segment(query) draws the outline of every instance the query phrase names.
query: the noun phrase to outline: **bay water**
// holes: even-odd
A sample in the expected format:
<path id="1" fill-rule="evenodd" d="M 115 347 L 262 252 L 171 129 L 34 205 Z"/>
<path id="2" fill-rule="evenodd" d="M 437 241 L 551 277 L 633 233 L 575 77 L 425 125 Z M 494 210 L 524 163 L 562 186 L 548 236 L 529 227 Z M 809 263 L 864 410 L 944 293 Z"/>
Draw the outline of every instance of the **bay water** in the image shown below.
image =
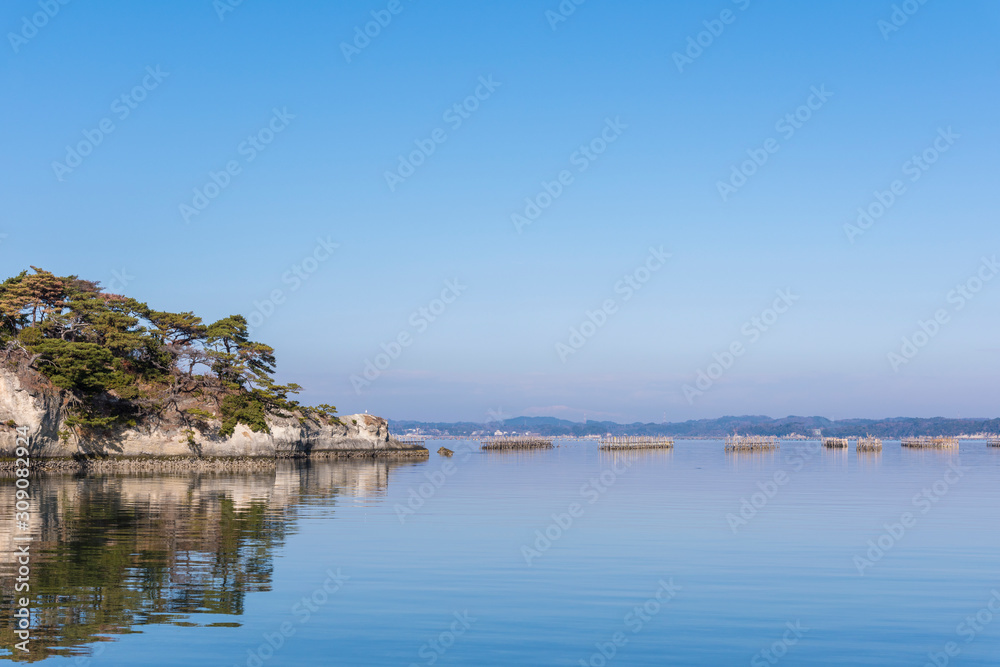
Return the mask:
<path id="1" fill-rule="evenodd" d="M 429 460 L 286 461 L 259 472 L 145 474 L 41 474 L 32 477 L 30 602 L 32 628 L 28 654 L 14 647 L 17 564 L 14 477 L 0 479 L 0 555 L 2 659 L 43 661 L 54 665 L 593 665 L 1000 665 L 1000 449 L 965 440 L 958 451 L 907 450 L 888 440 L 879 454 L 824 449 L 815 441 L 785 442 L 775 452 L 726 454 L 720 440 L 677 441 L 673 450 L 603 453 L 594 441 L 557 440 L 552 450 L 501 453 L 480 451 L 475 441 L 428 441 Z M 450 459 L 434 454 L 441 444 L 456 451 Z"/>

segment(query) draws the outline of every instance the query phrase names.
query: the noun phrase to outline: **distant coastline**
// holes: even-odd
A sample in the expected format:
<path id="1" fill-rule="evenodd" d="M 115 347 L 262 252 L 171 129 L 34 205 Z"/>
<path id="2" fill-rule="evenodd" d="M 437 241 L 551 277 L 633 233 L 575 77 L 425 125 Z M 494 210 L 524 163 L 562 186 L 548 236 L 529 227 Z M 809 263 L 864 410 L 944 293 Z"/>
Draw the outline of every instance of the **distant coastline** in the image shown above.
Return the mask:
<path id="1" fill-rule="evenodd" d="M 1000 432 L 1000 419 L 918 418 L 899 417 L 876 420 L 862 419 L 831 420 L 821 417 L 726 416 L 719 418 L 670 423 L 636 423 L 624 424 L 607 421 L 589 421 L 582 423 L 550 417 L 519 417 L 486 423 L 462 422 L 424 422 L 408 420 L 388 420 L 393 433 L 431 437 L 470 437 L 491 435 L 497 432 L 554 437 L 584 438 L 611 435 L 636 435 L 669 436 L 682 439 L 718 439 L 735 432 L 751 435 L 771 435 L 786 439 L 819 439 L 825 437 L 856 437 L 868 435 L 889 440 L 922 436 L 951 436 L 966 439 L 981 439 Z"/>

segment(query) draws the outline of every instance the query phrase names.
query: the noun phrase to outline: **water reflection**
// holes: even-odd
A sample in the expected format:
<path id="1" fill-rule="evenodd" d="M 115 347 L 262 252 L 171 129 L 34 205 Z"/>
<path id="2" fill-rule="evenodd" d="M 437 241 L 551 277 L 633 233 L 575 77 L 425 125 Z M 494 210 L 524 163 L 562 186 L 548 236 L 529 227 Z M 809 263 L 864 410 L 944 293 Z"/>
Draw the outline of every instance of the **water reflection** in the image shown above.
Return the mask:
<path id="1" fill-rule="evenodd" d="M 856 458 L 859 469 L 867 471 L 877 470 L 881 467 L 882 461 L 882 449 L 869 451 L 864 450 L 856 451 Z"/>
<path id="2" fill-rule="evenodd" d="M 504 463 L 518 463 L 527 462 L 535 460 L 543 460 L 552 455 L 557 448 L 533 448 L 501 450 L 477 450 L 473 449 L 467 451 L 481 451 L 482 455 L 486 457 L 489 462 Z"/>
<path id="3" fill-rule="evenodd" d="M 51 656 L 86 654 L 90 643 L 107 640 L 107 635 L 136 632 L 139 626 L 158 623 L 189 625 L 204 613 L 240 616 L 248 593 L 270 590 L 274 552 L 294 529 L 298 507 L 316 504 L 333 510 L 335 497 L 383 498 L 393 468 L 414 464 L 406 461 L 278 462 L 267 472 L 161 474 L 157 475 L 47 474 L 31 478 L 30 525 L 30 593 L 32 617 L 30 653 L 8 652 L 3 657 L 32 661 Z M 16 598 L 27 595 L 15 591 L 17 545 L 26 544 L 13 538 L 28 535 L 15 526 L 16 488 L 13 476 L 0 481 L 0 646 L 15 645 L 13 614 Z"/>
<path id="4" fill-rule="evenodd" d="M 826 465 L 833 469 L 844 470 L 848 469 L 849 465 L 849 447 L 829 447 L 823 446 L 823 454 Z"/>
<path id="5" fill-rule="evenodd" d="M 733 471 L 748 470 L 762 470 L 773 465 L 776 461 L 780 460 L 780 449 L 774 447 L 773 449 L 753 450 L 726 450 L 725 455 L 728 468 Z"/>
<path id="6" fill-rule="evenodd" d="M 672 448 L 658 448 L 654 449 L 610 450 L 600 452 L 600 460 L 603 467 L 619 468 L 623 466 L 627 468 L 637 463 L 672 461 L 674 453 Z"/>

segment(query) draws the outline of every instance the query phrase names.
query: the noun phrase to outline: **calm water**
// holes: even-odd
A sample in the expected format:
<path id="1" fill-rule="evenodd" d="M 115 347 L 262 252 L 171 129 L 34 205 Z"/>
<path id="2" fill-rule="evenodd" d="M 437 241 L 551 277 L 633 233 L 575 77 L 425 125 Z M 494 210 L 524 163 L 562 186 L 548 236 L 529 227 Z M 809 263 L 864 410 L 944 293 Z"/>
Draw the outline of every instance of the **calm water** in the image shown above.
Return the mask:
<path id="1" fill-rule="evenodd" d="M 718 441 L 677 441 L 674 451 L 614 456 L 599 452 L 594 442 L 565 442 L 551 451 L 508 455 L 473 451 L 470 444 L 447 441 L 456 456 L 419 462 L 351 462 L 283 463 L 268 473 L 134 476 L 47 475 L 33 478 L 31 587 L 34 624 L 30 657 L 56 665 L 709 665 L 925 665 L 1000 664 L 1000 450 L 964 441 L 960 453 L 903 450 L 891 441 L 882 454 L 824 451 L 815 443 L 784 443 L 777 454 L 727 455 Z M 0 488 L 0 534 L 4 657 L 12 655 L 14 480 L 4 479 Z"/>

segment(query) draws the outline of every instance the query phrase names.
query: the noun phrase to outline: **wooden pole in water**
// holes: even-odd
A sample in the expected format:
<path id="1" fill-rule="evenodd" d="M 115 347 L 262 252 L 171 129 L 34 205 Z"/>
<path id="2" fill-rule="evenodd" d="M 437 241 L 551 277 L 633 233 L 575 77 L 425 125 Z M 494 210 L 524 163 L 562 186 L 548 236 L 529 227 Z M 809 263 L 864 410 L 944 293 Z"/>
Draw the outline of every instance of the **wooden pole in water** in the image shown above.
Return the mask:
<path id="1" fill-rule="evenodd" d="M 952 448 L 956 449 L 959 448 L 959 443 L 958 438 L 942 436 L 936 437 L 921 436 L 913 438 L 906 438 L 901 441 L 901 446 L 905 448 L 915 448 L 919 449 L 934 448 L 939 449 Z"/>
<path id="2" fill-rule="evenodd" d="M 861 452 L 881 452 L 883 447 L 881 439 L 866 435 L 866 436 L 858 439 L 856 451 Z"/>
<path id="3" fill-rule="evenodd" d="M 672 448 L 674 444 L 673 438 L 669 437 L 649 436 L 613 436 L 599 440 L 602 450 L 652 449 L 661 449 Z"/>
<path id="4" fill-rule="evenodd" d="M 552 440 L 548 439 L 531 436 L 493 436 L 485 439 L 481 445 L 481 449 L 486 450 L 503 450 L 526 449 L 546 449 L 553 448 Z"/>
<path id="5" fill-rule="evenodd" d="M 758 451 L 776 449 L 781 448 L 777 436 L 740 436 L 734 433 L 732 436 L 727 436 L 725 440 L 725 449 L 728 451 Z"/>

